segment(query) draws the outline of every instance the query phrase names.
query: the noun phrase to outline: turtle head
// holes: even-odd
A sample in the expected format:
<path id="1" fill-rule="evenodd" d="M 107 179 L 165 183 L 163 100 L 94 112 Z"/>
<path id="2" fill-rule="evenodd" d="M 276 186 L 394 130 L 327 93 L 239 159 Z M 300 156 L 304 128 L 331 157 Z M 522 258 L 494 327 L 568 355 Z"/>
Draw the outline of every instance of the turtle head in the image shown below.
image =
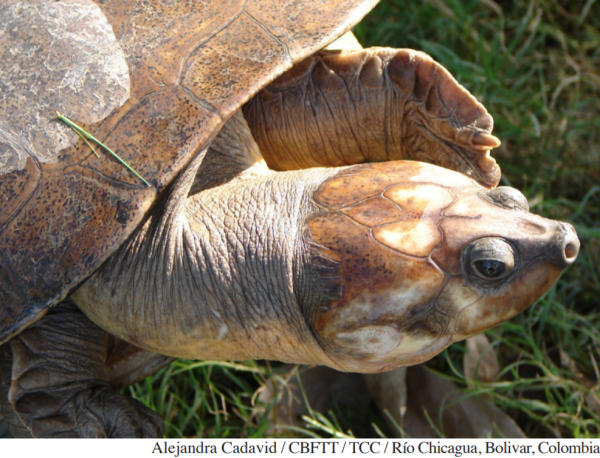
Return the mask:
<path id="1" fill-rule="evenodd" d="M 552 286 L 565 268 L 576 260 L 580 245 L 576 232 L 570 224 L 544 218 L 530 213 L 527 199 L 516 189 L 508 187 L 499 187 L 490 191 L 482 190 L 459 193 L 460 198 L 445 211 L 440 223 L 440 229 L 444 235 L 444 241 L 431 255 L 433 261 L 448 274 L 449 279 L 439 298 L 453 302 L 457 313 L 454 321 L 453 332 L 455 338 L 463 338 L 494 326 L 522 311 L 534 302 Z"/>
<path id="2" fill-rule="evenodd" d="M 505 187 L 486 189 L 464 175 L 428 164 L 401 161 L 394 163 L 355 166 L 321 184 L 313 199 L 322 210 L 308 220 L 309 235 L 314 253 L 313 263 L 321 273 L 323 287 L 329 298 L 312 312 L 312 324 L 322 346 L 339 369 L 363 372 L 383 371 L 425 361 L 452 343 L 501 323 L 527 308 L 551 287 L 564 269 L 576 259 L 580 243 L 572 226 L 531 214 L 525 197 L 516 189 Z"/>

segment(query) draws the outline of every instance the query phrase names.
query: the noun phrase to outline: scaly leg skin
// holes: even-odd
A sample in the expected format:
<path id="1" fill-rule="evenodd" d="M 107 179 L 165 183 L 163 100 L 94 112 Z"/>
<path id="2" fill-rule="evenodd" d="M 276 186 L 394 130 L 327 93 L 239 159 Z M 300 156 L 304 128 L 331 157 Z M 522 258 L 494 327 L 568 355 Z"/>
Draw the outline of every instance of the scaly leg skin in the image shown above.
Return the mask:
<path id="1" fill-rule="evenodd" d="M 25 426 L 18 417 L 12 406 L 8 400 L 8 395 L 10 387 L 10 377 L 12 365 L 12 360 L 10 344 L 0 346 L 0 428 L 4 433 L 6 427 L 10 437 L 18 438 L 27 438 L 31 437 L 31 433 Z"/>
<path id="2" fill-rule="evenodd" d="M 396 161 L 347 167 L 274 172 L 247 149 L 255 146 L 240 116 L 227 123 L 213 147 L 199 154 L 163 194 L 139 228 L 71 297 L 87 316 L 105 330 L 145 349 L 179 357 L 202 359 L 270 359 L 288 362 L 326 365 L 338 370 L 356 372 L 380 372 L 423 362 L 454 342 L 495 325 L 523 310 L 548 288 L 576 255 L 578 244 L 573 228 L 529 214 L 524 196 L 517 191 L 500 188 L 489 192 L 464 175 L 424 163 Z M 488 149 L 497 142 L 486 133 L 491 127 L 491 117 L 474 105 L 484 121 L 470 120 L 470 128 L 445 133 Z M 511 282 L 493 282 L 473 267 L 470 259 L 506 266 Z M 437 96 L 464 115 L 461 102 L 443 85 L 426 97 L 424 107 L 435 112 Z M 345 139 L 349 137 L 330 129 L 330 138 Z M 487 161 L 484 153 L 476 157 L 475 166 Z M 429 85 L 415 84 L 418 96 Z M 430 121 L 443 125 L 443 115 Z M 520 251 L 512 257 L 511 246 Z M 342 142 L 335 149 L 345 151 Z"/>
<path id="3" fill-rule="evenodd" d="M 500 170 L 494 159 L 489 156 L 489 151 L 501 143 L 491 134 L 493 120 L 484 107 L 442 66 L 424 53 L 408 49 L 370 48 L 365 50 L 323 51 L 298 64 L 254 97 L 243 109 L 247 121 L 268 165 L 275 170 L 289 170 L 319 166 L 339 166 L 367 162 L 406 159 L 424 161 L 467 174 L 487 187 L 496 185 L 500 177 Z"/>
<path id="4" fill-rule="evenodd" d="M 413 159 L 426 161 L 468 174 L 485 186 L 495 185 L 499 177 L 499 168 L 489 154 L 491 148 L 498 146 L 499 141 L 491 135 L 493 120 L 483 106 L 440 65 L 422 52 L 405 49 L 374 48 L 363 50 L 353 35 L 349 33 L 340 42 L 332 44 L 331 49 L 312 56 L 296 66 L 258 94 L 244 108 L 244 113 L 269 165 L 280 170 L 303 168 L 318 165 L 330 166 L 396 159 Z M 406 392 L 403 368 L 392 373 L 372 374 L 366 377 L 367 384 L 377 399 L 385 385 L 386 399 L 380 401 L 400 419 L 405 408 Z"/>
<path id="5" fill-rule="evenodd" d="M 8 343 L 12 359 L 11 381 L 8 399 L 15 413 L 6 414 L 12 434 L 22 435 L 26 432 L 35 437 L 161 437 L 163 432 L 162 420 L 153 412 L 137 401 L 122 395 L 110 383 L 114 371 L 107 365 L 114 338 L 92 323 L 71 303 L 63 302 L 50 310 L 46 316 Z M 130 381 L 131 377 L 120 370 L 117 376 Z M 18 417 L 26 430 L 14 421 Z M 2 351 L 6 356 L 8 346 Z M 7 363 L 8 357 L 3 357 L 3 362 Z"/>

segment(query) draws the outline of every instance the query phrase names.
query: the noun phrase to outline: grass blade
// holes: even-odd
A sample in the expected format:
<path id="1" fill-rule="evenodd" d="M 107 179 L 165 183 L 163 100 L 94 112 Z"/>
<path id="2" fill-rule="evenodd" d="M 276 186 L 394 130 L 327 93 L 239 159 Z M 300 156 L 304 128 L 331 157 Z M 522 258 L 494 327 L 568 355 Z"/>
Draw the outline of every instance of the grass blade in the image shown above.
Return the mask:
<path id="1" fill-rule="evenodd" d="M 120 163 L 143 183 L 146 187 L 150 187 L 150 184 L 132 167 L 110 148 L 84 129 L 68 118 L 56 111 L 57 118 L 71 128 L 83 138 L 95 154 L 97 154 L 95 150 L 91 146 L 87 140 L 92 141 L 104 149 L 109 153 Z"/>

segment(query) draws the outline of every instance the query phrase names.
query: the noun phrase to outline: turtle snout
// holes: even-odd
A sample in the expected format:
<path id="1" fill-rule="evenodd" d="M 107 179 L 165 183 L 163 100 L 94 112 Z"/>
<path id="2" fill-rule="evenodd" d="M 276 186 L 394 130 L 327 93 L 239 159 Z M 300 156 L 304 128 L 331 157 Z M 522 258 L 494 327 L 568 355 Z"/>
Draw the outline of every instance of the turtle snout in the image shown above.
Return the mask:
<path id="1" fill-rule="evenodd" d="M 563 268 L 566 267 L 574 262 L 579 252 L 580 244 L 577 234 L 573 226 L 567 223 L 560 222 L 557 231 L 556 245 L 558 265 Z"/>

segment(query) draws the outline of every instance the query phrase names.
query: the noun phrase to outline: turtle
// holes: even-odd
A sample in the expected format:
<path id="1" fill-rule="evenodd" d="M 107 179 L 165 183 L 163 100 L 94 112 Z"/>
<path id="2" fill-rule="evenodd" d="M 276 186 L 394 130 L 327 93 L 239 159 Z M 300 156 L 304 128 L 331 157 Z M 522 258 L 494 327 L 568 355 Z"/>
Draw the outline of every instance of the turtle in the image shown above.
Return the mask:
<path id="1" fill-rule="evenodd" d="M 162 435 L 161 421 L 154 413 L 116 389 L 149 374 L 173 358 L 214 359 L 266 359 L 327 366 L 342 371 L 377 373 L 423 362 L 454 342 L 484 330 L 520 313 L 546 291 L 576 258 L 580 244 L 572 225 L 530 214 L 526 198 L 516 189 L 499 185 L 500 169 L 489 151 L 499 145 L 489 113 L 447 70 L 420 50 L 379 48 L 347 50 L 325 48 L 374 8 L 377 0 L 268 1 L 210 0 L 204 2 L 72 0 L 68 2 L 7 0 L 0 6 L 0 54 L 5 65 L 0 68 L 0 197 L 0 364 L 2 411 L 14 433 L 45 437 L 121 437 Z M 85 139 L 55 115 L 59 110 L 118 153 L 138 176 Z"/>

